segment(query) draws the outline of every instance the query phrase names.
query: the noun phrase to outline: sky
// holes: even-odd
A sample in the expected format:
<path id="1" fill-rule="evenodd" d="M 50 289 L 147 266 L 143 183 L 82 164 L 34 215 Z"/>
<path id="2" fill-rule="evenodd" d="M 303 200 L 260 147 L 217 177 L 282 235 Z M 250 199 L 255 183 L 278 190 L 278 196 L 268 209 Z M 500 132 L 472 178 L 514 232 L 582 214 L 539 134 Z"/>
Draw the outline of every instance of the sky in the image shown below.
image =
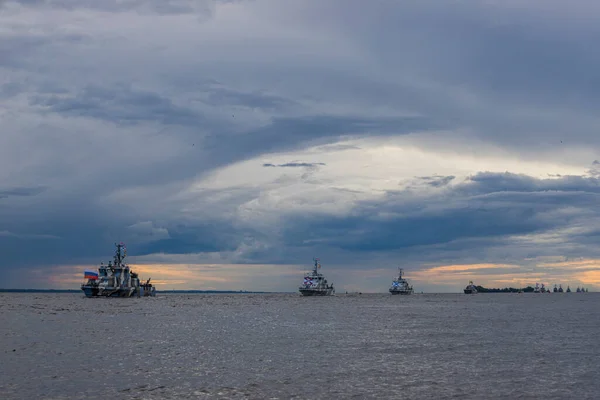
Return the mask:
<path id="1" fill-rule="evenodd" d="M 600 119 L 596 106 L 600 97 L 600 2 L 588 0 L 407 0 L 402 2 L 387 0 L 197 0 L 0 0 L 0 270 L 3 288 L 79 288 L 85 270 L 112 259 L 115 241 L 127 243 L 129 264 L 145 278 L 150 276 L 160 289 L 199 289 L 296 291 L 314 256 L 320 258 L 324 275 L 341 291 L 386 292 L 400 266 L 418 292 L 458 292 L 471 280 L 486 287 L 525 286 L 536 282 L 600 290 Z"/>

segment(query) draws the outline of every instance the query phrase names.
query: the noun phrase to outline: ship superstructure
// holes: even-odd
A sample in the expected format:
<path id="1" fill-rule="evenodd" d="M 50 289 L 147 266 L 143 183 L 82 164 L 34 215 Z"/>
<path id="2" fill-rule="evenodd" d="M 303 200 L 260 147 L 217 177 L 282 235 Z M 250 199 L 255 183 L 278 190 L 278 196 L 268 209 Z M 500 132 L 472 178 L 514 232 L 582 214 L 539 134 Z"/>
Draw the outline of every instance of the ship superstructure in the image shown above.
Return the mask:
<path id="1" fill-rule="evenodd" d="M 398 278 L 393 281 L 392 285 L 389 289 L 389 292 L 393 295 L 408 295 L 413 293 L 413 287 L 409 284 L 407 280 L 403 278 L 403 269 L 398 267 L 399 273 Z"/>
<path id="2" fill-rule="evenodd" d="M 547 290 L 544 283 L 541 283 L 541 287 L 539 283 L 537 283 L 535 284 L 534 293 L 544 293 L 549 292 L 551 291 Z"/>
<path id="3" fill-rule="evenodd" d="M 92 271 L 84 271 L 84 278 L 88 281 L 80 286 L 87 297 L 138 297 L 155 296 L 156 292 L 155 287 L 151 284 L 149 278 L 145 283 L 141 283 L 137 273 L 133 272 L 127 264 L 123 261 L 126 256 L 126 248 L 124 243 L 115 244 L 116 250 L 113 262 L 109 262 L 108 265 L 101 264 L 97 273 Z"/>
<path id="4" fill-rule="evenodd" d="M 468 286 L 464 289 L 464 293 L 467 294 L 475 294 L 477 293 L 477 289 L 475 285 L 474 286 L 473 281 L 470 281 Z"/>
<path id="5" fill-rule="evenodd" d="M 327 296 L 332 295 L 336 292 L 332 284 L 328 284 L 326 278 L 317 270 L 321 269 L 321 265 L 318 258 L 314 258 L 314 266 L 313 270 L 305 275 L 302 285 L 299 288 L 299 292 L 304 296 Z"/>

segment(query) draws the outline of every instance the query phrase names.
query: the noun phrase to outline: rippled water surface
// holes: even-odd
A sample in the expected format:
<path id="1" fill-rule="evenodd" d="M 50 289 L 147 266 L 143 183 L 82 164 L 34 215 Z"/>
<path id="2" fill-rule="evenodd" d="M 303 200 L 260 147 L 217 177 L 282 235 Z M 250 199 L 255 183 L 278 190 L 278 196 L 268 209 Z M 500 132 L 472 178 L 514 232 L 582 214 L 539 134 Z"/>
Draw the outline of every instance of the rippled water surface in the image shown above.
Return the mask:
<path id="1" fill-rule="evenodd" d="M 252 295 L 160 295 L 155 298 L 111 299 L 88 299 L 79 294 L 0 294 L 0 399 L 117 398 L 121 399 L 214 398 L 282 399 L 367 398 L 597 398 L 600 391 L 600 293 L 572 294 L 514 294 L 438 295 L 416 294 L 412 296 L 367 295 L 341 295 L 326 298 L 304 297 L 294 294 Z"/>

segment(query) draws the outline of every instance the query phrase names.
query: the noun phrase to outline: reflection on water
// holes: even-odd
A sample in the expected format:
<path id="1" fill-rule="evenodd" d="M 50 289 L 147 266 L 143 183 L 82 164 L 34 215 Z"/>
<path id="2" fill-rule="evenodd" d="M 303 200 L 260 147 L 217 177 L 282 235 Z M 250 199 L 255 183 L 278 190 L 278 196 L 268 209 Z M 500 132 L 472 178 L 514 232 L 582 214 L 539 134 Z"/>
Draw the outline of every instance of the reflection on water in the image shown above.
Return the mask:
<path id="1" fill-rule="evenodd" d="M 161 295 L 143 299 L 87 299 L 78 294 L 0 294 L 0 399 L 65 398 L 218 398 L 280 399 L 371 398 L 597 398 L 600 376 L 598 339 L 600 294 L 542 294 L 419 295 L 405 296 L 376 295 L 321 297 L 302 297 L 296 294 L 258 295 Z"/>

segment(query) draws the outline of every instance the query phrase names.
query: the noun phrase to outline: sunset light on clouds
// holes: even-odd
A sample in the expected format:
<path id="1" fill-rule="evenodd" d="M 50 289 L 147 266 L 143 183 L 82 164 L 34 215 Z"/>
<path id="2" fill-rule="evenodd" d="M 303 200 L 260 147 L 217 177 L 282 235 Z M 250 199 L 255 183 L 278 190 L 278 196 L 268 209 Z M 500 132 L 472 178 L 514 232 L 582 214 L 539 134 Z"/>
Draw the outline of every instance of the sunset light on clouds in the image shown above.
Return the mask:
<path id="1" fill-rule="evenodd" d="M 572 3 L 533 1 L 390 2 L 328 1 L 110 1 L 98 2 L 13 0 L 0 2 L 0 253 L 4 288 L 79 288 L 84 270 L 111 260 L 114 242 L 125 241 L 132 268 L 164 289 L 295 291 L 314 256 L 322 259 L 323 271 L 339 290 L 385 292 L 400 265 L 418 292 L 458 292 L 470 281 L 492 287 L 562 284 L 600 290 L 600 161 L 600 121 L 594 108 L 600 88 L 600 57 L 594 50 L 598 27 L 582 16 L 600 16 L 598 6 L 581 13 L 583 1 Z"/>

